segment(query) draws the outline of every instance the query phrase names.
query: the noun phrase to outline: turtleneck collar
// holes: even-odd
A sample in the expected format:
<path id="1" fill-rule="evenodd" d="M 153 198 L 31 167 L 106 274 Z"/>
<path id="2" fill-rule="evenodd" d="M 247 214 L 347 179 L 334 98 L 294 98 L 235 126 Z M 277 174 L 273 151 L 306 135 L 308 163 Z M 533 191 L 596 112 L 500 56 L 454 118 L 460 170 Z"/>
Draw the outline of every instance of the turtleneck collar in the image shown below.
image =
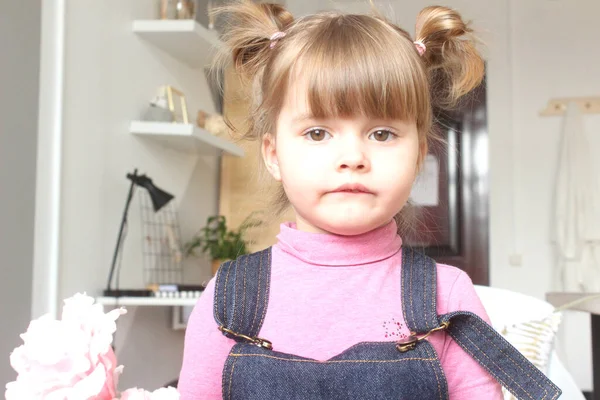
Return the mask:
<path id="1" fill-rule="evenodd" d="M 314 233 L 297 230 L 295 223 L 289 222 L 280 224 L 280 232 L 277 237 L 278 241 L 277 246 L 285 252 L 307 263 L 326 266 L 353 266 L 376 262 L 391 257 L 401 249 L 402 241 L 397 232 L 397 226 L 394 220 L 387 224 L 364 234 L 347 236 L 324 233 Z"/>

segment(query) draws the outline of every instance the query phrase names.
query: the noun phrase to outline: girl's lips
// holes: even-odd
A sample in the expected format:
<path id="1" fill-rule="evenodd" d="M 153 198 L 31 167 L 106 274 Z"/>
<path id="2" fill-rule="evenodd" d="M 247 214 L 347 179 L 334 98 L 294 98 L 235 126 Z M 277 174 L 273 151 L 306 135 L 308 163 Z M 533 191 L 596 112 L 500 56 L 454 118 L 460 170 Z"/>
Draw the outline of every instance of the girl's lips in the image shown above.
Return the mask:
<path id="1" fill-rule="evenodd" d="M 332 191 L 333 193 L 337 193 L 339 192 L 343 193 L 372 194 L 372 193 L 373 192 L 363 185 L 354 183 L 356 184 L 344 184 Z"/>

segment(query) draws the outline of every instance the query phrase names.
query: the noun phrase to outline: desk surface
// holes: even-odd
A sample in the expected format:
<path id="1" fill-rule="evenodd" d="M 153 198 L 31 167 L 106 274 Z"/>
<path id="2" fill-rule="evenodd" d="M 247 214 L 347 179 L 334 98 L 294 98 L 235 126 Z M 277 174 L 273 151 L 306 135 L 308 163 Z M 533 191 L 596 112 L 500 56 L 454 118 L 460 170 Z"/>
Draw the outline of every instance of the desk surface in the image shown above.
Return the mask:
<path id="1" fill-rule="evenodd" d="M 198 297 L 180 298 L 147 297 L 121 297 L 117 298 L 113 297 L 97 297 L 96 302 L 105 306 L 193 306 L 198 302 Z"/>
<path id="2" fill-rule="evenodd" d="M 585 297 L 596 296 L 568 308 L 570 310 L 587 312 L 593 314 L 600 315 L 600 293 L 588 293 L 566 292 L 550 292 L 546 294 L 546 300 L 554 306 L 559 307 L 568 303 L 585 298 Z"/>

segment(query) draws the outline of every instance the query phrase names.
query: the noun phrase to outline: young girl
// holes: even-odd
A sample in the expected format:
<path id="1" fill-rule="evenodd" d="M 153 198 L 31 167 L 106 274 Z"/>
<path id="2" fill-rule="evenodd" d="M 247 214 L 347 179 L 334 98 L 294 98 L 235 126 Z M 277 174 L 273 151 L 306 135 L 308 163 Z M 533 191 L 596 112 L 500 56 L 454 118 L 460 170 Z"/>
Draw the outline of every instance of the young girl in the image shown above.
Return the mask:
<path id="1" fill-rule="evenodd" d="M 282 199 L 295 210 L 295 222 L 282 224 L 275 246 L 222 265 L 197 304 L 188 324 L 179 388 L 182 399 L 453 399 L 502 399 L 501 384 L 523 399 L 556 399 L 561 391 L 487 325 L 488 317 L 467 274 L 456 268 L 438 263 L 402 245 L 398 227 L 415 178 L 428 149 L 433 107 L 449 107 L 481 82 L 484 64 L 472 41 L 471 32 L 455 11 L 444 7 L 428 7 L 418 15 L 415 41 L 407 32 L 379 16 L 352 15 L 324 12 L 296 20 L 282 7 L 243 0 L 221 9 L 230 25 L 225 37 L 238 72 L 252 81 L 255 92 L 247 136 L 260 139 L 265 167 L 282 188 Z"/>

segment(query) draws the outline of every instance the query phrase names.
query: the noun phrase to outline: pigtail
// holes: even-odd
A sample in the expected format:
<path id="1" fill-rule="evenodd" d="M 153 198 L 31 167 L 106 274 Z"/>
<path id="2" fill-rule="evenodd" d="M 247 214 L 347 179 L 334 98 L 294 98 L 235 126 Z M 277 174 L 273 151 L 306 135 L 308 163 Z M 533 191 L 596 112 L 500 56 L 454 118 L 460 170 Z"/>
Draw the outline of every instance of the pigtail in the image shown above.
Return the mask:
<path id="1" fill-rule="evenodd" d="M 425 46 L 422 57 L 428 69 L 430 82 L 432 106 L 444 109 L 452 108 L 461 97 L 469 92 L 480 84 L 484 75 L 484 62 L 476 47 L 476 41 L 472 30 L 456 11 L 446 7 L 438 6 L 432 6 L 422 10 L 417 18 L 416 31 L 416 43 L 421 43 Z"/>
<path id="2" fill-rule="evenodd" d="M 226 53 L 224 58 L 230 58 L 236 70 L 242 77 L 253 79 L 261 73 L 270 55 L 272 36 L 278 32 L 283 32 L 293 23 L 294 19 L 292 15 L 279 4 L 257 3 L 250 0 L 240 0 L 214 9 L 211 14 L 215 18 L 222 17 L 225 27 L 222 39 Z"/>

